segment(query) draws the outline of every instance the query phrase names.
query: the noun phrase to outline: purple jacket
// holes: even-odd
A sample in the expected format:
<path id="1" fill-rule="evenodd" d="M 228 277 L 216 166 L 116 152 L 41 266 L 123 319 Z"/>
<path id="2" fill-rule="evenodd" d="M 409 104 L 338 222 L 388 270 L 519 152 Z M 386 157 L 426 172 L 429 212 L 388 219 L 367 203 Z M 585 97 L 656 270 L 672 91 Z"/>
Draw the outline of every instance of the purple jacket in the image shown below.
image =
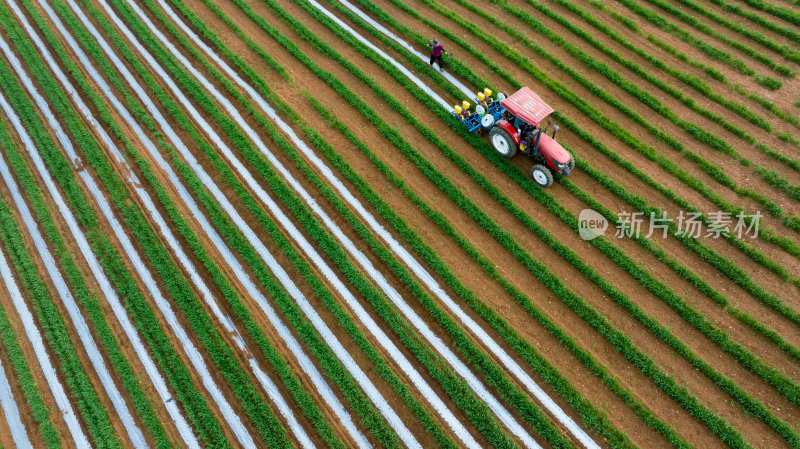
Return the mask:
<path id="1" fill-rule="evenodd" d="M 444 51 L 443 47 L 440 43 L 437 47 L 432 47 L 431 57 L 440 57 Z"/>

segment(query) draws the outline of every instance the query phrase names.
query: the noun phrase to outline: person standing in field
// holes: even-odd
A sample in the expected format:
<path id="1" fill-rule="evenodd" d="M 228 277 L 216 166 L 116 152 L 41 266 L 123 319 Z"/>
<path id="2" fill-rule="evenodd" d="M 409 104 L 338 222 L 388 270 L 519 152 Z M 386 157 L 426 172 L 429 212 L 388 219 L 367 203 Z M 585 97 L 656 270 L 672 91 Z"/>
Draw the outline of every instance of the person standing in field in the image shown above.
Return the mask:
<path id="1" fill-rule="evenodd" d="M 441 44 L 437 39 L 434 39 L 429 42 L 428 46 L 431 48 L 431 56 L 429 64 L 433 66 L 434 62 L 438 62 L 439 66 L 439 70 L 443 70 L 443 53 L 447 53 Z"/>

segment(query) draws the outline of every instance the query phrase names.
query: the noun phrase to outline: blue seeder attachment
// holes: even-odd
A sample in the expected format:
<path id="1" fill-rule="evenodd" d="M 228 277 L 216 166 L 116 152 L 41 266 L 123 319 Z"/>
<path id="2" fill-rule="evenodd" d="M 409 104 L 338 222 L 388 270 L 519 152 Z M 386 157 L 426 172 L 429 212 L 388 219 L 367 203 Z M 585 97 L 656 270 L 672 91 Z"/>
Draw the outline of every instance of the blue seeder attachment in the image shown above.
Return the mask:
<path id="1" fill-rule="evenodd" d="M 477 130 L 490 128 L 492 125 L 500 119 L 505 109 L 496 99 L 490 103 L 488 105 L 485 115 L 490 115 L 494 118 L 488 127 L 484 127 L 481 122 L 482 116 L 477 113 L 479 112 L 473 112 L 465 118 L 459 117 L 455 112 L 451 111 L 452 114 L 460 119 L 463 124 L 467 127 L 469 132 L 471 133 Z M 477 105 L 479 103 L 476 97 L 474 100 Z"/>

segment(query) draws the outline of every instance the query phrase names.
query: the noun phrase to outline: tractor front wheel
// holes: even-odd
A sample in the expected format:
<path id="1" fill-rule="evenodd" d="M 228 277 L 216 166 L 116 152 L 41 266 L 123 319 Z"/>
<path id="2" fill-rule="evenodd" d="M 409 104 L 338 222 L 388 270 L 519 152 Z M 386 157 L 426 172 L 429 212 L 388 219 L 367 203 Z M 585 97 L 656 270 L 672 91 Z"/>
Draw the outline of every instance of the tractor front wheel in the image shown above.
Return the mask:
<path id="1" fill-rule="evenodd" d="M 537 164 L 532 167 L 531 172 L 531 176 L 540 186 L 544 187 L 548 187 L 552 185 L 553 181 L 553 176 L 549 169 L 542 165 Z"/>
<path id="2" fill-rule="evenodd" d="M 491 129 L 489 136 L 490 143 L 493 149 L 494 149 L 499 153 L 507 158 L 513 157 L 517 151 L 517 147 L 510 135 L 503 128 L 496 126 Z"/>

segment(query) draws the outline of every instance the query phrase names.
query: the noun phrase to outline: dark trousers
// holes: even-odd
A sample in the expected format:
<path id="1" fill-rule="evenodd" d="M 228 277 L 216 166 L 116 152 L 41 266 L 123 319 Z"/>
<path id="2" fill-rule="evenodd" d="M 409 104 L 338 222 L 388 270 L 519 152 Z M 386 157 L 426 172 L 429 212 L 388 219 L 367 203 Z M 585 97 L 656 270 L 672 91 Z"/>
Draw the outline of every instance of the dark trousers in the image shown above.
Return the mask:
<path id="1" fill-rule="evenodd" d="M 443 69 L 443 59 L 441 55 L 435 57 L 433 56 L 431 56 L 429 64 L 432 65 L 436 62 L 438 61 L 438 62 L 440 69 Z"/>

